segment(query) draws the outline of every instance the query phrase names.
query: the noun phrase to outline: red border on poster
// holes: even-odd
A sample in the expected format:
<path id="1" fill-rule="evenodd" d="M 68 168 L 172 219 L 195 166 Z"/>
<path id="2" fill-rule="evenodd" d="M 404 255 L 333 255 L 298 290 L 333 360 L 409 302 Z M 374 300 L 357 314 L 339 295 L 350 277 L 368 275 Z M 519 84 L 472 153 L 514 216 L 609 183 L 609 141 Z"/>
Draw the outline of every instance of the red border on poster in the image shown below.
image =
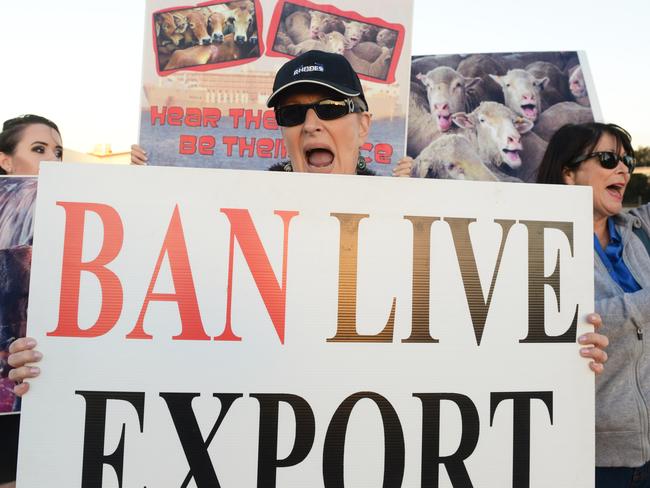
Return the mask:
<path id="1" fill-rule="evenodd" d="M 290 3 L 296 5 L 346 18 L 347 19 L 374 25 L 381 28 L 386 28 L 397 32 L 398 34 L 386 79 L 377 78 L 358 73 L 359 78 L 366 80 L 380 83 L 391 84 L 395 82 L 395 73 L 404 42 L 405 34 L 404 26 L 400 24 L 390 23 L 376 17 L 365 17 L 354 11 L 343 11 L 332 5 L 320 4 L 313 3 L 308 0 L 280 0 L 276 5 L 272 16 L 267 39 L 268 50 L 265 54 L 270 57 L 283 57 L 291 59 L 295 57 L 288 54 L 273 50 L 273 42 L 276 37 L 282 12 L 285 4 Z"/>
<path id="2" fill-rule="evenodd" d="M 155 58 L 156 71 L 159 76 L 167 76 L 182 70 L 203 72 L 223 68 L 245 64 L 252 62 L 258 59 L 263 55 L 265 50 L 263 39 L 263 11 L 259 0 L 253 0 L 255 11 L 255 20 L 257 25 L 259 56 L 224 62 L 186 67 L 169 70 L 161 70 L 158 61 L 159 57 L 156 34 L 155 15 L 161 13 L 179 10 L 196 8 L 227 3 L 232 0 L 222 1 L 210 1 L 204 2 L 191 6 L 179 6 L 166 8 L 156 11 L 151 14 L 152 28 L 152 34 Z"/>

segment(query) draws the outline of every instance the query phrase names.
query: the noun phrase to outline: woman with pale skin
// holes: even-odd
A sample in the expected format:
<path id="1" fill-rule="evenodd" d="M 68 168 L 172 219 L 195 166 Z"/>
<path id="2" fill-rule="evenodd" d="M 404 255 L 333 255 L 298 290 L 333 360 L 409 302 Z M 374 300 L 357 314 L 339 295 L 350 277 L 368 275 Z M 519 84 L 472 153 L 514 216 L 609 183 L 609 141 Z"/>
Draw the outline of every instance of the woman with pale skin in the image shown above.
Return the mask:
<path id="1" fill-rule="evenodd" d="M 4 122 L 0 136 L 0 175 L 25 176 L 38 175 L 40 161 L 61 161 L 63 153 L 62 141 L 58 127 L 51 121 L 43 117 L 35 115 L 23 115 Z M 19 415 L 0 416 L 2 423 L 0 430 L 3 434 L 2 446 L 3 450 L 0 457 L 0 488 L 10 488 L 15 487 L 15 475 L 18 439 L 18 427 Z M 1 483 L 10 480 L 8 484 Z M 0 351 L 3 356 L 5 351 Z"/>
<path id="2" fill-rule="evenodd" d="M 35 115 L 26 115 L 5 121 L 0 137 L 0 174 L 15 175 L 37 175 L 39 167 L 41 161 L 61 161 L 63 154 L 62 140 L 58 127 L 48 119 Z"/>
<path id="3" fill-rule="evenodd" d="M 650 357 L 650 351 L 645 345 L 648 338 L 646 331 L 650 324 L 650 204 L 625 212 L 622 204 L 625 190 L 635 165 L 634 153 L 629 134 L 622 128 L 613 124 L 589 123 L 563 126 L 551 139 L 538 172 L 538 182 L 590 186 L 593 192 L 595 291 L 596 310 L 604 319 L 603 331 L 610 340 L 609 352 L 611 359 L 604 373 L 596 380 L 596 488 L 650 488 Z"/>

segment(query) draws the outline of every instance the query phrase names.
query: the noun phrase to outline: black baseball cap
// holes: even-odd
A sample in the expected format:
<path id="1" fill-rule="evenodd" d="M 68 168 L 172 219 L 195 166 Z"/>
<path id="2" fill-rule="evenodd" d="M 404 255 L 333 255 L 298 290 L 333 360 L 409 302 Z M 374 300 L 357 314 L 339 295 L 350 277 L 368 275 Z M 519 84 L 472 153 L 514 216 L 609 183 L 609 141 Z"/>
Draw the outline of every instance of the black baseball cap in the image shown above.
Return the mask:
<path id="1" fill-rule="evenodd" d="M 278 71 L 274 81 L 273 92 L 266 102 L 267 107 L 276 107 L 280 94 L 296 84 L 311 84 L 324 86 L 344 95 L 350 97 L 358 96 L 367 104 L 360 81 L 356 73 L 346 58 L 339 54 L 325 52 L 317 50 L 310 50 L 286 62 Z"/>

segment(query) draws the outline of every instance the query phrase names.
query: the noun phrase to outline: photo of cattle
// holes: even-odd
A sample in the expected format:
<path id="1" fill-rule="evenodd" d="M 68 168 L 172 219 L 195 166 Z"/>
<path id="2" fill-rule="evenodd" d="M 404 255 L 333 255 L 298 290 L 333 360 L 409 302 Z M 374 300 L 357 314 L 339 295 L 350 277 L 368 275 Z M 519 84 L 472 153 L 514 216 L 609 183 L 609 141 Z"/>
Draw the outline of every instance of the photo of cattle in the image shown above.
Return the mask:
<path id="1" fill-rule="evenodd" d="M 16 177 L 2 176 L 0 180 L 0 414 L 18 411 L 20 407 L 19 399 L 13 394 L 14 383 L 7 377 L 9 369 L 7 362 L 9 344 L 14 340 L 25 336 L 33 233 L 33 224 L 34 204 L 36 195 L 37 177 Z"/>
<path id="2" fill-rule="evenodd" d="M 433 178 L 523 182 L 535 182 L 538 167 L 550 138 L 558 128 L 567 123 L 584 123 L 600 118 L 591 106 L 596 105 L 593 93 L 588 93 L 590 82 L 585 63 L 581 62 L 582 52 L 527 52 L 517 53 L 418 56 L 412 58 L 407 139 L 407 154 L 415 159 L 412 176 Z"/>
<path id="3" fill-rule="evenodd" d="M 171 72 L 179 69 L 200 67 L 204 69 L 221 67 L 225 65 L 230 65 L 235 61 L 258 58 L 262 50 L 258 26 L 257 3 L 252 0 L 237 0 L 210 4 L 203 4 L 199 7 L 190 8 L 167 9 L 153 14 L 157 68 L 160 73 Z"/>
<path id="4" fill-rule="evenodd" d="M 269 44 L 275 52 L 290 56 L 296 56 L 313 49 L 344 55 L 358 74 L 376 80 L 386 81 L 393 65 L 399 55 L 395 50 L 401 35 L 398 30 L 360 20 L 336 11 L 331 7 L 312 4 L 286 2 L 281 5 L 281 11 L 276 23 L 271 26 Z"/>

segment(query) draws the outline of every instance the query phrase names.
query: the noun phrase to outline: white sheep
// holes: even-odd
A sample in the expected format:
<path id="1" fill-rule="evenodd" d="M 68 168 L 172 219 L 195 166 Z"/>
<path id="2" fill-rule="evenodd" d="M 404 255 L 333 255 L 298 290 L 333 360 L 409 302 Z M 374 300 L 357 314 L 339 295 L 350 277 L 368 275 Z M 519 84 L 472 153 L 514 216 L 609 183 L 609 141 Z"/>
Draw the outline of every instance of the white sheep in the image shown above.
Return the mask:
<path id="1" fill-rule="evenodd" d="M 346 41 L 346 49 L 350 50 L 356 46 L 362 39 L 369 29 L 369 25 L 356 21 L 344 21 L 345 31 L 344 33 Z"/>
<path id="2" fill-rule="evenodd" d="M 429 144 L 419 155 L 414 162 L 411 175 L 417 177 L 490 181 L 497 181 L 496 177 L 483 163 L 475 148 L 466 137 L 455 134 L 450 134 L 442 136 Z"/>
<path id="3" fill-rule="evenodd" d="M 419 82 L 411 81 L 410 88 L 407 133 L 407 155 L 415 159 L 421 152 L 425 148 L 435 139 L 441 135 L 436 121 L 432 119 L 431 114 L 428 110 L 428 102 L 424 88 Z"/>
<path id="4" fill-rule="evenodd" d="M 376 43 L 380 46 L 391 48 L 391 49 L 395 47 L 397 40 L 398 35 L 396 31 L 389 29 L 385 28 L 378 31 L 376 39 Z"/>
<path id="5" fill-rule="evenodd" d="M 293 44 L 298 44 L 311 38 L 310 29 L 311 17 L 309 13 L 302 10 L 298 10 L 287 16 L 284 21 L 285 31 L 290 38 Z"/>
<path id="6" fill-rule="evenodd" d="M 550 107 L 542 113 L 536 123 L 534 131 L 547 142 L 559 128 L 566 124 L 580 124 L 593 121 L 593 114 L 591 109 L 574 102 L 561 102 Z"/>
<path id="7" fill-rule="evenodd" d="M 522 152 L 524 148 L 522 142 L 522 135 L 531 130 L 534 125 L 531 121 L 514 113 L 511 109 L 499 103 L 487 101 L 482 103 L 471 113 L 460 112 L 452 115 L 452 119 L 455 124 L 464 129 L 462 133 L 473 145 L 479 155 L 481 161 L 502 181 L 505 175 L 515 176 L 522 165 Z"/>
<path id="8" fill-rule="evenodd" d="M 316 10 L 311 10 L 310 13 L 311 17 L 310 24 L 310 34 L 312 39 L 318 39 L 320 33 L 327 34 L 333 31 L 339 32 L 343 34 L 345 33 L 345 26 L 342 20 L 335 16 L 334 15 Z"/>
<path id="9" fill-rule="evenodd" d="M 505 104 L 516 113 L 521 115 L 534 123 L 541 112 L 541 92 L 549 81 L 549 77 L 537 78 L 527 71 L 523 69 L 512 69 L 502 76 L 489 74 L 491 78 L 501 85 L 504 95 Z"/>
<path id="10" fill-rule="evenodd" d="M 345 37 L 339 32 L 333 31 L 328 34 L 320 33 L 318 39 L 308 39 L 296 45 L 287 45 L 288 53 L 294 55 L 298 55 L 311 50 L 318 50 L 331 53 L 344 54 Z"/>
<path id="11" fill-rule="evenodd" d="M 385 47 L 381 47 L 382 52 L 372 63 L 356 55 L 352 49 L 345 48 L 343 54 L 357 73 L 380 79 L 386 79 L 392 57 L 392 51 Z"/>
<path id="12" fill-rule="evenodd" d="M 417 74 L 416 78 L 426 87 L 430 113 L 432 118 L 437 122 L 439 132 L 446 132 L 453 129 L 453 124 L 451 120 L 451 115 L 456 112 L 465 111 L 469 110 L 467 91 L 480 82 L 481 78 L 467 78 L 451 68 L 444 66 L 440 66 L 431 70 L 425 74 Z"/>
<path id="13" fill-rule="evenodd" d="M 569 71 L 569 88 L 574 99 L 579 104 L 586 107 L 590 107 L 590 103 L 584 76 L 581 66 L 577 65 Z"/>

